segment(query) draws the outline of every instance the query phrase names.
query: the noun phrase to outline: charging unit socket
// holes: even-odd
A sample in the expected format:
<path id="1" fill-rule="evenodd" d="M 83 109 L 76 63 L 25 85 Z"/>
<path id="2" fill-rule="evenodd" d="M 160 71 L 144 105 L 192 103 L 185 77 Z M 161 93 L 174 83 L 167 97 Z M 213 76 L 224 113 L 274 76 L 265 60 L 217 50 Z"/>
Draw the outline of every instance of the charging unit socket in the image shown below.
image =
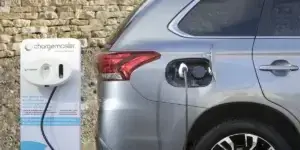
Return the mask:
<path id="1" fill-rule="evenodd" d="M 72 73 L 72 69 L 68 63 L 59 59 L 55 58 L 40 58 L 40 59 L 26 63 L 25 62 L 22 66 L 22 74 L 26 79 L 29 82 L 35 85 L 40 86 L 57 86 L 61 84 L 63 84 L 71 77 Z"/>
<path id="2" fill-rule="evenodd" d="M 26 39 L 21 43 L 20 54 L 20 109 L 21 123 L 20 132 L 21 136 L 20 140 L 20 150 L 81 150 L 81 120 L 81 80 L 82 76 L 81 71 L 81 44 L 79 40 L 70 38 L 51 38 L 49 39 Z"/>

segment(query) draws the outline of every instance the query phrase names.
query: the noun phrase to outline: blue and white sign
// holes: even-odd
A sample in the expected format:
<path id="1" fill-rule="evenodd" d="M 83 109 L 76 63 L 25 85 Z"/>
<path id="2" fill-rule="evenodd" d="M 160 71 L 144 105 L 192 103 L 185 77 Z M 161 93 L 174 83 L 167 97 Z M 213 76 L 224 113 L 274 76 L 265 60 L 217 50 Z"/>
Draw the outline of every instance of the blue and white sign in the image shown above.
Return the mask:
<path id="1" fill-rule="evenodd" d="M 25 63 L 33 61 L 43 57 L 50 57 L 59 59 L 69 63 L 73 71 L 69 80 L 65 83 L 58 86 L 53 96 L 43 122 L 45 135 L 55 150 L 81 150 L 81 129 L 80 131 L 81 116 L 80 108 L 81 98 L 81 45 L 79 41 L 75 39 L 30 39 L 22 42 L 21 47 L 21 52 L 20 65 L 21 69 Z M 45 87 L 32 84 L 27 80 L 24 77 L 21 72 L 20 79 L 20 96 L 20 123 L 21 141 L 20 150 L 52 150 L 47 144 L 42 135 L 41 128 L 41 119 L 44 109 L 54 87 Z"/>

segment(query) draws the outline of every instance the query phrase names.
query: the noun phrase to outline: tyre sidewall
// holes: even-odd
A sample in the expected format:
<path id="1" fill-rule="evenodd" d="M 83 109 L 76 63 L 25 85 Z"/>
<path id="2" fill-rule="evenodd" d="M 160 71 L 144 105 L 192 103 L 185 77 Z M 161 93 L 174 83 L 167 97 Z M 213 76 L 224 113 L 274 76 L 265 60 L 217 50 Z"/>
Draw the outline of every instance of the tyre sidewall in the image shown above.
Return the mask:
<path id="1" fill-rule="evenodd" d="M 291 150 L 290 146 L 287 143 L 271 126 L 267 126 L 263 124 L 253 121 L 228 121 L 230 122 L 223 123 L 214 128 L 207 133 L 196 145 L 194 150 L 209 150 L 218 142 L 227 136 L 242 133 L 254 134 L 266 140 L 277 150 Z"/>

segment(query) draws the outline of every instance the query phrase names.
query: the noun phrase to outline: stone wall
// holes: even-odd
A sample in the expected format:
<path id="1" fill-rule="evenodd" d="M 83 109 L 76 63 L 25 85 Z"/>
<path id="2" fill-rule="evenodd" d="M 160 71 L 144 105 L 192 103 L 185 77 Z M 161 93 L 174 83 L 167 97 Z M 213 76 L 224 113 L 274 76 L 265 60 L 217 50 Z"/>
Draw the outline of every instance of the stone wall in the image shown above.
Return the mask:
<path id="1" fill-rule="evenodd" d="M 18 149 L 19 139 L 19 72 L 19 49 L 20 43 L 23 39 L 32 38 L 48 38 L 57 37 L 59 38 L 68 37 L 80 39 L 83 49 L 83 73 L 84 71 L 82 96 L 83 106 L 83 120 L 82 125 L 83 129 L 82 140 L 84 146 L 88 143 L 92 143 L 93 141 L 95 123 L 97 115 L 98 103 L 96 93 L 96 73 L 94 69 L 93 57 L 95 53 L 99 52 L 109 36 L 117 28 L 119 24 L 136 6 L 142 0 L 0 0 L 0 89 L 0 150 L 11 150 Z M 93 150 L 93 148 L 89 147 L 84 149 Z"/>
<path id="2" fill-rule="evenodd" d="M 28 38 L 37 38 L 68 37 L 80 39 L 84 47 L 100 47 L 105 43 L 106 38 L 131 11 L 135 8 L 134 6 L 140 0 L 65 0 L 12 0 L 6 5 L 10 8 L 5 9 L 0 12 L 0 58 L 19 55 L 19 45 L 22 40 Z"/>

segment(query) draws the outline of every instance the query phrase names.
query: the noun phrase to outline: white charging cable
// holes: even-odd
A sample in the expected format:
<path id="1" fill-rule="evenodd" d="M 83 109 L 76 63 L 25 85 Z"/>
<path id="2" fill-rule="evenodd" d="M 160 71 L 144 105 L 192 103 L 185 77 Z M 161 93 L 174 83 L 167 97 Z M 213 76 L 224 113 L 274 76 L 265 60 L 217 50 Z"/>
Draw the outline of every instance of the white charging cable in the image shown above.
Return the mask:
<path id="1" fill-rule="evenodd" d="M 186 106 L 185 110 L 186 118 L 186 138 L 188 134 L 188 126 L 187 128 L 188 124 L 187 126 L 188 122 L 188 79 L 187 81 L 188 76 L 187 78 L 188 69 L 187 65 L 185 63 L 181 63 L 178 70 L 178 73 L 181 78 L 184 78 L 185 86 L 185 100 Z"/>

